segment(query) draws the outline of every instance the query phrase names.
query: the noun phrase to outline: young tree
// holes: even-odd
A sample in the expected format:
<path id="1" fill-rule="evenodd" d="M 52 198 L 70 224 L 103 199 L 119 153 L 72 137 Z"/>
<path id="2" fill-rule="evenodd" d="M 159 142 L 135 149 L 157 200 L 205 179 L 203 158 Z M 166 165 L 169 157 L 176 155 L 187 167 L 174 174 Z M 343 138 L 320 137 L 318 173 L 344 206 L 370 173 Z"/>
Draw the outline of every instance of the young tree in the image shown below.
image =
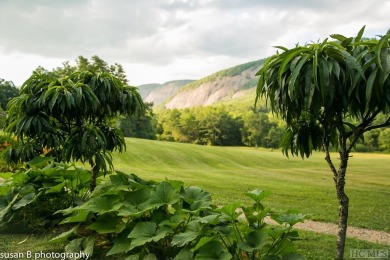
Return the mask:
<path id="1" fill-rule="evenodd" d="M 343 259 L 347 225 L 349 200 L 344 190 L 346 172 L 351 150 L 364 133 L 371 130 L 390 126 L 390 78 L 390 54 L 389 45 L 390 31 L 379 39 L 367 40 L 362 40 L 364 26 L 355 38 L 350 38 L 340 35 L 330 35 L 335 41 L 325 40 L 321 43 L 314 43 L 289 49 L 282 47 L 277 47 L 283 51 L 274 55 L 267 60 L 263 68 L 258 72 L 259 78 L 256 100 L 261 96 L 265 96 L 270 102 L 272 110 L 283 118 L 287 124 L 287 128 L 281 142 L 284 153 L 309 157 L 313 150 L 323 149 L 326 155 L 325 159 L 331 169 L 336 188 L 339 205 L 339 229 L 336 250 L 338 259 Z M 340 157 L 338 169 L 331 159 L 329 149 L 331 145 L 338 147 Z M 387 116 L 382 122 L 374 121 L 380 112 Z"/>
<path id="2" fill-rule="evenodd" d="M 60 76 L 55 73 L 41 73 L 37 71 L 22 85 L 19 95 L 10 101 L 8 115 L 6 131 L 15 134 L 18 138 L 18 145 L 7 150 L 6 157 L 11 161 L 27 161 L 47 150 L 56 160 L 65 162 L 74 161 L 88 162 L 92 166 L 91 191 L 95 188 L 97 175 L 100 170 L 112 169 L 111 152 L 117 149 L 120 153 L 125 147 L 124 138 L 120 131 L 111 126 L 110 120 L 119 114 L 126 115 L 144 112 L 144 105 L 138 90 L 134 87 L 125 85 L 122 80 L 107 72 L 96 70 L 79 70 L 67 76 Z"/>

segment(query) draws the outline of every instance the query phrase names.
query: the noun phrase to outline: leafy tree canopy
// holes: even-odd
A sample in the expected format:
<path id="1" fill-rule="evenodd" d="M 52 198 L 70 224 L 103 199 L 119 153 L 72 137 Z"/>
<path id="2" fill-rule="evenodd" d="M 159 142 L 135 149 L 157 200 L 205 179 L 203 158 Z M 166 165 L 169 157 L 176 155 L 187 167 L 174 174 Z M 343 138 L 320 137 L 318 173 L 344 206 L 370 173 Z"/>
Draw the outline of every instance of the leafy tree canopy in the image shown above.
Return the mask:
<path id="1" fill-rule="evenodd" d="M 282 47 L 277 47 L 283 51 L 276 54 L 269 59 L 258 73 L 259 77 L 257 99 L 263 95 L 269 99 L 272 110 L 281 116 L 286 121 L 288 128 L 282 143 L 286 155 L 290 151 L 293 155 L 309 156 L 312 150 L 318 150 L 322 148 L 323 141 L 321 137 L 326 133 L 327 141 L 338 147 L 338 135 L 344 131 L 347 137 L 359 137 L 363 132 L 390 125 L 389 115 L 381 122 L 374 121 L 379 113 L 388 114 L 390 110 L 390 73 L 389 42 L 390 32 L 379 39 L 366 40 L 362 41 L 364 27 L 355 38 L 336 34 L 330 36 L 337 41 L 330 41 L 326 39 L 321 43 L 314 43 L 289 49 Z"/>
<path id="2" fill-rule="evenodd" d="M 71 65 L 70 61 L 66 61 L 62 63 L 63 67 L 58 67 L 50 71 L 49 71 L 44 68 L 40 66 L 34 71 L 37 72 L 51 75 L 57 77 L 69 76 L 73 73 L 77 71 L 85 71 L 85 70 L 97 72 L 97 71 L 102 72 L 107 72 L 120 79 L 122 83 L 127 84 L 128 82 L 125 72 L 121 64 L 117 63 L 110 65 L 105 61 L 96 55 L 93 56 L 89 59 L 84 57 L 80 55 L 75 61 L 76 65 Z"/>

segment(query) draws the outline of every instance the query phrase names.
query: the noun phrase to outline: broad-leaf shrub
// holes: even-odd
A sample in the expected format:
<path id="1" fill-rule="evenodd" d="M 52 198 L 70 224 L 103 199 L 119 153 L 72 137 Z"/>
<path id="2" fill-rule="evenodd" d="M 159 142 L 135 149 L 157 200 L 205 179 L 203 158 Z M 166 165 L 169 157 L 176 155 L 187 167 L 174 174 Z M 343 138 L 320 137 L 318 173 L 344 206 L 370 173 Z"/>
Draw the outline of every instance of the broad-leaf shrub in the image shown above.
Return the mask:
<path id="1" fill-rule="evenodd" d="M 69 242 L 64 251 L 84 251 L 91 254 L 95 249 L 95 257 L 99 254 L 118 259 L 252 259 L 282 259 L 302 259 L 299 255 L 295 254 L 295 249 L 292 243 L 298 236 L 297 232 L 291 230 L 293 225 L 305 219 L 305 215 L 292 212 L 286 214 L 276 215 L 269 214 L 270 209 L 263 206 L 261 202 L 269 193 L 258 189 L 245 194 L 254 200 L 254 204 L 244 207 L 239 204 L 231 204 L 220 207 L 213 205 L 210 193 L 205 191 L 198 187 L 184 187 L 183 182 L 167 180 L 161 182 L 145 181 L 133 174 L 129 175 L 119 172 L 109 176 L 109 180 L 99 185 L 85 204 L 58 211 L 65 216 L 61 224 L 75 224 L 74 228 L 54 238 L 51 242 Z M 265 223 L 264 218 L 269 215 L 280 224 L 272 226 Z"/>
<path id="2" fill-rule="evenodd" d="M 31 168 L 24 170 L 20 170 L 13 174 L 11 178 L 0 184 L 0 227 L 9 226 L 24 228 L 36 231 L 41 231 L 45 228 L 54 226 L 61 221 L 61 215 L 53 215 L 56 211 L 73 206 L 81 205 L 85 201 L 89 194 L 89 186 L 90 174 L 87 170 L 71 165 L 72 166 L 59 163 L 48 163 L 53 158 L 41 157 L 37 157 L 26 164 Z"/>

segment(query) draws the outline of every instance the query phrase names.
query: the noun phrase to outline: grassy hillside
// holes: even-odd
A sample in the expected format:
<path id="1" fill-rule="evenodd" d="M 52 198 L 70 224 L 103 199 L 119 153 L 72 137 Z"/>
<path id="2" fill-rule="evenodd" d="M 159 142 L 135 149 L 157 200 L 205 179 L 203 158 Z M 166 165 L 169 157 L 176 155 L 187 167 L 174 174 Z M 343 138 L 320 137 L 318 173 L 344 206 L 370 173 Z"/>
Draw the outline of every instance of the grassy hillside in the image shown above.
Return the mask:
<path id="1" fill-rule="evenodd" d="M 213 198 L 219 203 L 245 200 L 243 193 L 252 189 L 259 188 L 272 191 L 273 195 L 265 200 L 271 208 L 281 212 L 291 208 L 309 214 L 316 220 L 333 222 L 337 222 L 337 202 L 332 177 L 322 153 L 315 153 L 310 159 L 290 158 L 283 157 L 281 151 L 240 147 L 213 147 L 135 139 L 126 139 L 127 151 L 123 154 L 114 156 L 114 162 L 116 169 L 129 173 L 134 173 L 144 178 L 159 180 L 167 178 L 185 181 L 186 185 L 197 185 L 213 193 Z M 350 225 L 390 231 L 390 220 L 388 216 L 390 205 L 390 155 L 376 154 L 363 154 L 355 153 L 350 160 L 346 189 L 350 199 Z"/>

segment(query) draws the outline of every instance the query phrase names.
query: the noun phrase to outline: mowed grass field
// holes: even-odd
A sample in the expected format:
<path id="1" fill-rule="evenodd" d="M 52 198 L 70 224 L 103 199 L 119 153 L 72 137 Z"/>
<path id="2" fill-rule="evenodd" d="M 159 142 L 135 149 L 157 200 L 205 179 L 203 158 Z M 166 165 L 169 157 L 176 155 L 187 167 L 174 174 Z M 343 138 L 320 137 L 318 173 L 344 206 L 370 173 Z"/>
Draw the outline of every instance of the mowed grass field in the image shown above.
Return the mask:
<path id="1" fill-rule="evenodd" d="M 212 193 L 215 203 L 220 204 L 238 201 L 244 203 L 251 203 L 242 193 L 257 188 L 273 191 L 272 195 L 264 200 L 266 206 L 277 212 L 282 212 L 292 208 L 306 214 L 312 214 L 314 220 L 330 222 L 337 222 L 337 201 L 332 176 L 324 159 L 324 153 L 314 153 L 312 157 L 304 160 L 292 157 L 287 158 L 278 150 L 259 149 L 244 147 L 215 147 L 135 139 L 126 139 L 127 151 L 122 154 L 114 154 L 114 164 L 117 170 L 127 173 L 133 173 L 145 179 L 163 180 L 165 178 L 184 181 L 187 186 L 196 185 Z M 350 160 L 347 176 L 347 192 L 350 198 L 350 215 L 349 222 L 351 226 L 365 227 L 390 232 L 390 155 L 378 154 L 364 154 L 354 153 Z M 62 252 L 65 245 L 46 243 L 57 234 L 50 231 L 42 235 L 38 235 L 30 233 L 22 233 L 3 230 L 0 234 L 0 252 L 26 252 L 26 250 L 52 252 Z M 333 259 L 335 252 L 336 236 L 299 230 L 300 240 L 295 243 L 298 251 L 308 259 Z M 348 260 L 351 249 L 390 249 L 388 245 L 375 244 L 347 237 L 345 255 Z M 92 259 L 117 259 L 117 257 L 98 257 L 94 255 Z M 334 154 L 334 161 L 337 162 L 337 154 Z"/>
<path id="2" fill-rule="evenodd" d="M 338 207 L 332 174 L 324 159 L 324 154 L 320 152 L 313 153 L 312 157 L 303 159 L 295 157 L 286 158 L 279 150 L 260 149 L 245 147 L 217 147 L 126 138 L 127 150 L 124 154 L 114 154 L 114 161 L 115 169 L 128 173 L 133 173 L 145 179 L 162 180 L 166 178 L 183 181 L 187 186 L 196 185 L 212 193 L 213 198 L 217 204 L 235 202 L 250 203 L 242 193 L 258 188 L 272 191 L 272 195 L 264 200 L 265 205 L 277 212 L 283 212 L 289 209 L 295 209 L 306 214 L 312 214 L 313 220 L 337 223 L 338 215 Z M 390 155 L 386 154 L 353 153 L 349 161 L 347 176 L 346 192 L 350 199 L 349 225 L 368 228 L 390 232 Z M 338 153 L 333 153 L 333 162 L 338 163 Z"/>

